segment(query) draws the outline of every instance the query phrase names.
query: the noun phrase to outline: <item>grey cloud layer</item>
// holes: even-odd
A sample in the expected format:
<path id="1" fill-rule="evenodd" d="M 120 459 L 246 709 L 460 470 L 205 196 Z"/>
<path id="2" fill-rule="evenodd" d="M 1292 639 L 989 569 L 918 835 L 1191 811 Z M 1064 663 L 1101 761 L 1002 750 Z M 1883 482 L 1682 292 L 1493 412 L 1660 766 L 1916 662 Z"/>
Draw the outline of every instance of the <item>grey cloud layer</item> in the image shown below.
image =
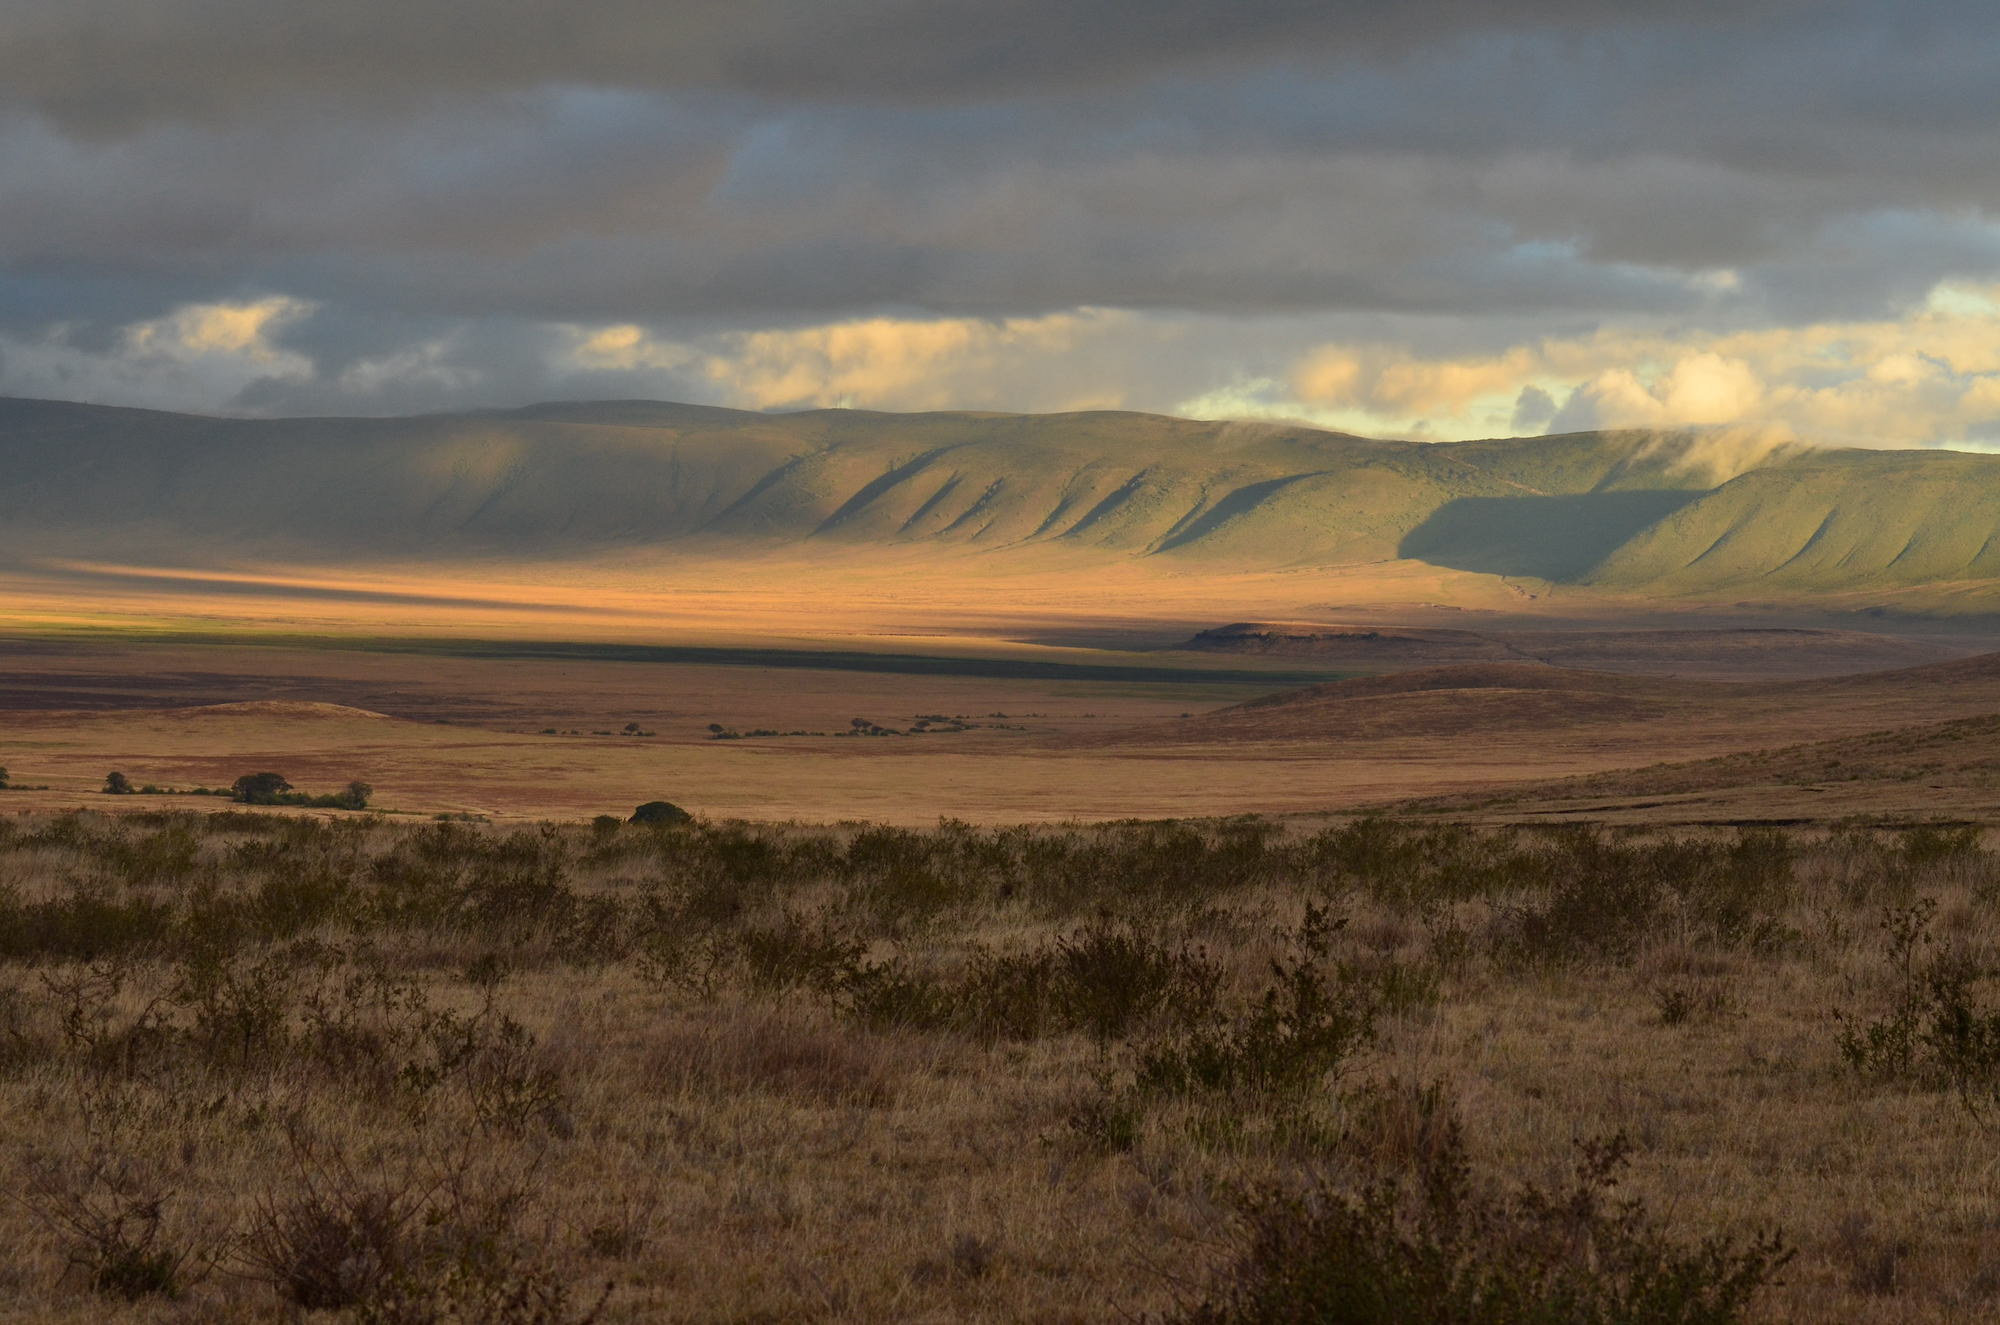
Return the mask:
<path id="1" fill-rule="evenodd" d="M 522 325 L 635 321 L 672 332 L 824 321 L 889 309 L 947 316 L 1027 316 L 1086 306 L 1229 316 L 1456 314 L 1469 341 L 1537 318 L 1569 330 L 1591 319 L 1701 316 L 1722 325 L 1880 313 L 1919 297 L 1940 279 L 2000 272 L 1999 22 L 1986 4 L 1787 0 L 1666 5 L 1577 0 L 1452 0 L 1448 3 L 1172 0 L 733 0 L 732 4 L 435 0 L 312 4 L 258 0 L 24 0 L 0 13 L 0 330 L 107 345 L 117 328 L 192 300 L 287 294 L 322 308 L 278 333 L 336 377 L 344 365 L 454 333 L 465 371 L 432 377 L 425 391 L 479 398 L 480 378 L 521 380 Z"/>
<path id="2" fill-rule="evenodd" d="M 1673 6 L 1594 0 L 1148 0 L 674 0 L 346 0 L 338 4 L 239 0 L 16 0 L 0 50 L 0 94 L 82 125 L 106 130 L 163 115 L 211 115 L 306 94 L 409 98 L 554 85 L 639 89 L 726 88 L 777 98 L 946 102 L 1301 55 L 1344 60 L 1402 54 L 1479 31 L 1599 31 L 1647 19 L 1649 11 L 1697 25 L 1811 11 L 1811 0 L 1684 0 Z"/>

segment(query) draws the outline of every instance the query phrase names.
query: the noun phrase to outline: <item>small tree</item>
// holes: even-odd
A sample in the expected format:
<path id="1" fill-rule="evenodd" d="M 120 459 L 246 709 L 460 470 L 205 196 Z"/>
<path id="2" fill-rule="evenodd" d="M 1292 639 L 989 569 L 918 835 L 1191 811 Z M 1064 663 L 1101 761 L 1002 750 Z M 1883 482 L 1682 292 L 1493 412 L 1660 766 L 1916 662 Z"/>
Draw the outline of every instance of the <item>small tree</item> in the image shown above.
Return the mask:
<path id="1" fill-rule="evenodd" d="M 629 822 L 636 824 L 664 826 L 686 823 L 692 819 L 692 814 L 670 802 L 654 801 L 640 805 L 631 816 Z"/>
<path id="2" fill-rule="evenodd" d="M 341 808 L 358 811 L 366 808 L 373 793 L 373 787 L 364 781 L 353 780 L 342 791 L 336 794 L 334 799 Z"/>
<path id="3" fill-rule="evenodd" d="M 133 794 L 135 789 L 127 775 L 119 771 L 113 771 L 107 775 L 103 793 L 111 795 L 126 795 Z"/>
<path id="4" fill-rule="evenodd" d="M 270 805 L 278 803 L 276 798 L 292 790 L 292 785 L 283 775 L 273 772 L 263 772 L 240 776 L 232 785 L 233 799 L 241 803 Z"/>
<path id="5" fill-rule="evenodd" d="M 0 767 L 0 789 L 6 789 L 9 784 L 8 780 L 9 776 L 7 769 L 4 767 Z"/>

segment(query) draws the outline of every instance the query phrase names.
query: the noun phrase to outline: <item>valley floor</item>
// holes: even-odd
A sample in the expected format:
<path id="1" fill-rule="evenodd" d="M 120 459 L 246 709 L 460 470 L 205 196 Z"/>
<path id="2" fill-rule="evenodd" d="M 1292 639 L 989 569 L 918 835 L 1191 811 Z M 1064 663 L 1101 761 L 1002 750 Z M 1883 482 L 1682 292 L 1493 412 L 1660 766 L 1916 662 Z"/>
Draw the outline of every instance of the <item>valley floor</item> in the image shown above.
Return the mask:
<path id="1" fill-rule="evenodd" d="M 1643 1290 L 1656 1320 L 1983 1322 L 2000 1302 L 1988 1129 L 2000 1103 L 2000 863 L 1981 827 L 2000 820 L 2000 661 L 1975 632 L 1626 638 L 1593 622 L 1455 625 L 1288 615 L 1286 630 L 1184 649 L 1200 622 L 1100 620 L 1019 632 L 676 640 L 305 629 L 299 621 L 16 623 L 0 654 L 0 1113 L 16 1143 L 0 1161 L 0 1321 L 488 1320 L 500 1325 L 641 1321 L 1262 1321 L 1380 1289 L 1389 1320 L 1453 1318 L 1452 1282 L 1611 1304 Z M 269 769 L 314 794 L 368 781 L 377 811 L 258 810 L 187 792 Z M 695 810 L 694 825 L 655 831 L 622 820 L 654 798 Z M 1571 632 L 1536 646 L 1591 667 L 1519 657 L 1507 629 Z M 1400 1256 L 1457 1269 L 1426 1288 Z M 111 770 L 158 794 L 105 795 Z M 1432 647 L 1500 652 L 1470 663 L 1425 654 Z"/>
<path id="2" fill-rule="evenodd" d="M 1709 679 L 1679 651 L 1665 663 L 1623 644 L 1625 673 L 1520 661 L 1427 667 L 1398 656 L 1360 665 L 1350 644 L 1337 656 L 934 644 L 848 640 L 839 648 L 614 643 L 132 631 L 20 633 L 0 641 L 0 763 L 12 776 L 0 803 L 13 809 L 215 807 L 214 800 L 171 794 L 270 769 L 315 792 L 366 780 L 385 812 L 577 819 L 663 798 L 712 816 L 821 822 L 998 823 L 1245 814 L 1320 816 L 1443 796 L 1460 816 L 1603 818 L 1623 822 L 1828 821 L 1853 816 L 1980 818 L 2000 810 L 2000 731 L 1969 721 L 2000 712 L 2000 663 L 1939 644 L 1922 646 L 1948 661 L 1840 676 L 1794 642 L 1772 651 L 1759 680 Z M 112 770 L 168 793 L 125 801 L 100 794 Z M 1817 760 L 1752 758 L 1818 741 L 1847 744 Z M 1725 677 L 1745 674 L 1742 646 L 1717 650 Z M 1949 758 L 1915 760 L 1909 751 L 1935 748 Z"/>

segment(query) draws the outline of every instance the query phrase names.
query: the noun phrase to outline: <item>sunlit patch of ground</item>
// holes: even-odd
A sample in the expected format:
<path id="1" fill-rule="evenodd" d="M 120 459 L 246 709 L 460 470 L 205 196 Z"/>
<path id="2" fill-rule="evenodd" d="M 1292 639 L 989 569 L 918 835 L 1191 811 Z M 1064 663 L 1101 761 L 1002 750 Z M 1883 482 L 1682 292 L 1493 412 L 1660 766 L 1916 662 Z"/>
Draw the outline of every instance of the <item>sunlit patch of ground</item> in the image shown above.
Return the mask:
<path id="1" fill-rule="evenodd" d="M 1785 618 L 1640 614 L 1572 591 L 1404 561 L 1348 568 L 1241 571 L 1035 549 L 1004 557 L 879 546 L 814 554 L 620 554 L 567 563 L 372 564 L 333 571 L 280 566 L 167 567 L 68 561 L 0 573 L 0 758 L 21 785 L 8 804 L 60 806 L 94 796 L 111 769 L 163 785 L 212 784 L 268 764 L 301 784 L 366 779 L 389 808 L 502 816 L 585 816 L 664 796 L 716 815 L 921 823 L 946 815 L 983 822 L 1162 815 L 1309 814 L 1706 757 L 2000 710 L 2000 686 L 1979 678 L 1911 689 L 1816 691 L 1730 687 L 1703 678 L 1838 669 L 1852 651 L 1818 661 L 1794 639 L 1747 658 L 1742 639 L 1681 631 L 1671 658 L 1681 689 L 1598 696 L 1486 685 L 1211 713 L 1315 681 L 1422 665 L 1426 657 L 1175 651 L 1198 632 L 1232 621 L 1383 623 L 1448 631 L 1723 625 Z M 173 722 L 119 711 L 193 707 L 247 700 L 335 703 L 388 714 L 396 723 L 223 713 Z M 1975 632 L 1947 639 L 1933 622 L 1910 657 L 1982 647 Z"/>

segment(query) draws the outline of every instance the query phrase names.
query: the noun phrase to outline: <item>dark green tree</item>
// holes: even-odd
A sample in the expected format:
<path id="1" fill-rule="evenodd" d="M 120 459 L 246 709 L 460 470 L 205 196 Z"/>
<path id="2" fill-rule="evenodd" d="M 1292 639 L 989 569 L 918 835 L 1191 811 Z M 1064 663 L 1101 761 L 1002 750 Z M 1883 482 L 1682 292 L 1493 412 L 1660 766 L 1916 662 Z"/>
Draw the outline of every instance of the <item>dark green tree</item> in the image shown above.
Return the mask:
<path id="1" fill-rule="evenodd" d="M 126 795 L 133 794 L 135 789 L 127 775 L 119 771 L 113 771 L 107 775 L 103 793 L 113 795 Z"/>
<path id="2" fill-rule="evenodd" d="M 239 803 L 269 805 L 278 803 L 278 797 L 292 790 L 292 785 L 283 775 L 273 772 L 262 772 L 240 776 L 232 785 L 232 796 Z"/>

